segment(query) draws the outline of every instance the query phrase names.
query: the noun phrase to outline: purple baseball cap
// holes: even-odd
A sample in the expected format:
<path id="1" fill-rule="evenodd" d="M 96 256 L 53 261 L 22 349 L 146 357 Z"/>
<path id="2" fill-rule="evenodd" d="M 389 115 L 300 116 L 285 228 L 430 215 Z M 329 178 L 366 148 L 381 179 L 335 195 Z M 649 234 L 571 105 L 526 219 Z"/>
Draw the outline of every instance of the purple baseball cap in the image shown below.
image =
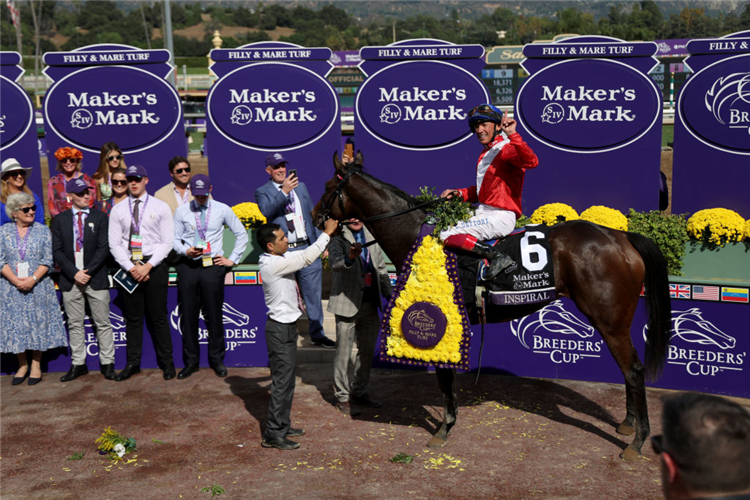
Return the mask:
<path id="1" fill-rule="evenodd" d="M 126 177 L 148 177 L 147 171 L 145 167 L 141 165 L 131 165 L 127 167 L 126 173 Z"/>
<path id="2" fill-rule="evenodd" d="M 81 193 L 88 189 L 93 189 L 82 177 L 78 177 L 66 183 L 66 193 L 72 193 L 76 194 Z"/>
<path id="3" fill-rule="evenodd" d="M 265 161 L 266 167 L 273 167 L 281 163 L 288 163 L 288 161 L 284 158 L 282 154 L 278 153 L 272 153 L 266 157 Z"/>
<path id="4" fill-rule="evenodd" d="M 205 196 L 209 194 L 212 185 L 208 176 L 201 174 L 197 174 L 191 178 L 190 184 L 191 192 L 192 196 Z"/>

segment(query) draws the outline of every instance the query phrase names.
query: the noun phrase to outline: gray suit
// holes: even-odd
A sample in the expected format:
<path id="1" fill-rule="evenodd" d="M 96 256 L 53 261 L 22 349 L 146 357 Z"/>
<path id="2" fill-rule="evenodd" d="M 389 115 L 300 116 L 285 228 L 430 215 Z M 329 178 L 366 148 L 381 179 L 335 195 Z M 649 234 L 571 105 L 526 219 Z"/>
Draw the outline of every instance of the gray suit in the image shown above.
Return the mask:
<path id="1" fill-rule="evenodd" d="M 371 369 L 379 324 L 378 309 L 381 303 L 380 297 L 388 297 L 391 293 L 391 286 L 382 252 L 378 244 L 367 247 L 373 269 L 372 284 L 373 290 L 365 290 L 365 266 L 361 257 L 357 257 L 347 266 L 346 257 L 351 246 L 356 241 L 353 234 L 346 226 L 340 235 L 333 238 L 329 244 L 329 260 L 333 274 L 331 293 L 327 310 L 336 315 L 337 336 L 336 355 L 334 363 L 334 381 L 336 398 L 340 402 L 348 402 L 350 394 L 355 397 L 363 397 L 367 395 Z M 354 369 L 354 380 L 350 387 L 348 374 L 351 358 L 351 354 L 355 337 L 357 342 L 358 351 Z M 366 242 L 373 241 L 373 236 L 364 228 Z"/>

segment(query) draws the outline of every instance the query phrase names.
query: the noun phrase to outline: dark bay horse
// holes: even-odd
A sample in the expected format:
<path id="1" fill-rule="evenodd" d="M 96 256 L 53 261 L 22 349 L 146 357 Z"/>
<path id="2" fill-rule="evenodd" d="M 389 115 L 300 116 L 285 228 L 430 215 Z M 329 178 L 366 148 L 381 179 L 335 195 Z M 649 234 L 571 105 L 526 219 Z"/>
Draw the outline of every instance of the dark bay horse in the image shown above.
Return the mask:
<path id="1" fill-rule="evenodd" d="M 632 460 L 640 456 L 642 445 L 650 433 L 645 388 L 645 375 L 654 378 L 659 375 L 665 360 L 670 329 L 670 303 L 666 262 L 659 248 L 649 239 L 641 235 L 611 229 L 582 221 L 570 221 L 551 226 L 549 238 L 554 266 L 556 297 L 569 297 L 590 323 L 602 336 L 624 376 L 626 388 L 626 416 L 616 430 L 620 435 L 635 435 L 633 442 L 620 454 L 621 458 Z M 313 211 L 314 219 L 318 225 L 328 216 L 341 220 L 356 218 L 363 221 L 399 271 L 426 217 L 422 210 L 402 212 L 417 205 L 415 200 L 399 189 L 364 172 L 362 154 L 358 153 L 353 163 L 344 165 L 334 153 L 335 176 L 326 183 L 325 192 Z M 450 429 L 456 422 L 458 406 L 453 369 L 436 369 L 444 406 L 444 418 L 441 426 L 427 445 L 434 447 L 445 446 Z M 630 329 L 643 283 L 647 291 L 648 318 L 648 339 L 644 366 L 641 362 L 632 343 Z M 524 306 L 502 307 L 500 321 L 508 321 L 528 315 L 548 304 L 548 302 Z M 381 219 L 376 216 L 392 214 Z"/>

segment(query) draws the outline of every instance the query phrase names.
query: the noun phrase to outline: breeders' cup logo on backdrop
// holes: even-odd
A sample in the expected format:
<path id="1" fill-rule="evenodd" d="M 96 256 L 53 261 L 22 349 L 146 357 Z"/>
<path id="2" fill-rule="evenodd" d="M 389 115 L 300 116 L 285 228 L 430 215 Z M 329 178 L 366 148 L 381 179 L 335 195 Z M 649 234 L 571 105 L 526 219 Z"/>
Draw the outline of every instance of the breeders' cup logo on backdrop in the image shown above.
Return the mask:
<path id="1" fill-rule="evenodd" d="M 126 347 L 126 324 L 124 318 L 111 310 L 108 317 L 112 327 L 115 350 L 116 353 L 118 349 Z M 95 357 L 99 357 L 99 349 L 98 340 L 95 332 L 94 323 L 89 315 L 84 315 L 85 344 L 87 356 Z M 67 317 L 61 308 L 61 314 L 66 325 L 66 329 L 70 329 L 67 321 Z"/>
<path id="2" fill-rule="evenodd" d="M 243 147 L 264 151 L 283 149 L 295 149 L 309 144 L 328 132 L 339 119 L 338 96 L 327 80 L 306 68 L 288 63 L 268 62 L 241 67 L 227 74 L 214 84 L 207 99 L 207 116 L 219 133 L 229 140 Z"/>
<path id="3" fill-rule="evenodd" d="M 693 308 L 685 311 L 672 311 L 672 326 L 668 349 L 667 363 L 671 365 L 682 366 L 689 375 L 696 376 L 714 376 L 725 371 L 742 371 L 746 356 L 746 352 L 736 352 L 737 340 L 724 332 L 711 322 L 703 318 L 703 312 L 698 308 Z M 644 341 L 647 337 L 648 326 L 643 329 Z"/>
<path id="4" fill-rule="evenodd" d="M 5 149 L 24 137 L 34 122 L 34 113 L 31 101 L 25 91 L 11 80 L 0 74 L 0 149 Z"/>
<path id="5" fill-rule="evenodd" d="M 169 83 L 151 73 L 135 67 L 119 66 L 97 66 L 78 70 L 59 80 L 49 90 L 45 99 L 45 124 L 50 126 L 63 140 L 80 149 L 98 153 L 102 144 L 115 138 L 122 149 L 132 153 L 153 147 L 169 137 L 180 123 L 182 108 L 179 95 Z"/>
<path id="6" fill-rule="evenodd" d="M 626 146 L 637 140 L 656 125 L 661 115 L 659 90 L 648 76 L 616 60 L 589 59 L 563 61 L 549 66 L 535 73 L 525 81 L 517 97 L 517 118 L 532 136 L 553 148 L 569 152 L 584 153 L 606 152 Z"/>
<path id="7" fill-rule="evenodd" d="M 478 104 L 491 101 L 483 82 L 464 69 L 444 61 L 405 61 L 390 65 L 368 77 L 357 93 L 355 109 L 360 124 L 368 130 L 373 136 L 390 145 L 406 149 L 426 150 L 447 148 L 471 137 L 467 122 L 467 110 Z"/>
<path id="8" fill-rule="evenodd" d="M 517 320 L 513 320 L 510 325 L 513 333 L 524 347 L 532 350 L 534 354 L 546 356 L 553 362 L 557 364 L 575 364 L 588 358 L 600 358 L 603 344 L 603 340 L 593 340 L 595 329 L 582 321 L 564 308 L 563 300 L 556 300 L 543 308 L 536 313 Z M 569 338 L 557 338 L 557 336 L 569 336 Z"/>
<path id="9" fill-rule="evenodd" d="M 225 327 L 226 350 L 232 351 L 239 346 L 257 344 L 257 339 L 258 327 L 246 328 L 249 324 L 250 320 L 249 316 L 239 311 L 225 302 L 222 308 L 223 323 Z M 180 323 L 181 314 L 179 303 L 170 315 L 170 323 L 173 329 L 178 331 L 182 335 Z M 208 330 L 205 328 L 199 328 L 199 344 L 208 344 Z M 205 322 L 203 310 L 198 317 Z"/>
<path id="10" fill-rule="evenodd" d="M 689 132 L 700 141 L 715 149 L 738 154 L 750 154 L 750 56 L 738 56 L 728 58 L 709 66 L 693 75 L 681 89 L 678 104 L 679 111 L 678 115 Z M 738 67 L 744 70 L 738 72 Z"/>

